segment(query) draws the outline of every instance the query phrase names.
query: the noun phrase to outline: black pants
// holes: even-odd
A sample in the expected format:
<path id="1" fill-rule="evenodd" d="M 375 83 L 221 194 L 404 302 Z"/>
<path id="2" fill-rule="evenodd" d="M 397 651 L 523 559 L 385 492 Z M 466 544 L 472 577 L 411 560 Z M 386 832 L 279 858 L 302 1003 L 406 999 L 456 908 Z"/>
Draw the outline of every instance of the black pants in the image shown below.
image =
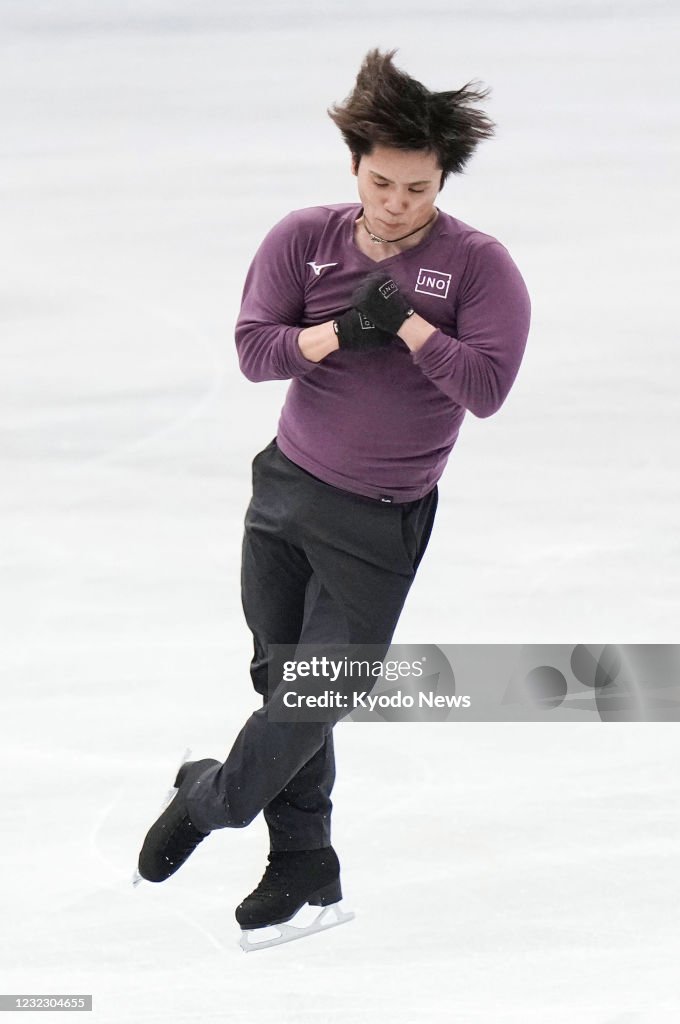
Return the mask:
<path id="1" fill-rule="evenodd" d="M 327 485 L 289 461 L 272 441 L 253 461 L 253 496 L 246 515 L 242 570 L 242 599 L 246 619 L 255 640 L 250 677 L 265 703 L 246 722 L 224 764 L 207 772 L 189 794 L 189 816 L 203 830 L 247 826 L 262 809 L 268 825 L 272 850 L 312 849 L 330 845 L 331 792 L 335 775 L 332 727 L 347 711 L 337 710 L 333 721 L 274 721 L 272 714 L 288 687 L 285 683 L 271 692 L 267 683 L 279 669 L 268 645 L 369 645 L 374 654 L 377 646 L 386 654 L 407 595 L 430 536 L 437 505 L 437 487 L 423 498 L 406 504 L 383 503 Z"/>

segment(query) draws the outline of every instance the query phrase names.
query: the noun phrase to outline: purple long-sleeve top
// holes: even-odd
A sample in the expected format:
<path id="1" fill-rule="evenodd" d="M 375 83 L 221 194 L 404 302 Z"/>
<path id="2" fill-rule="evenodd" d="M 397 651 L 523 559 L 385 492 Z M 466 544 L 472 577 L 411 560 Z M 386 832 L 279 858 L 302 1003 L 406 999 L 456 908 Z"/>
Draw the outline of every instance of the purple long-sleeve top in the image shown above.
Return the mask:
<path id="1" fill-rule="evenodd" d="M 354 225 L 363 210 L 356 203 L 308 208 L 289 214 L 268 233 L 255 256 L 247 276 L 235 335 L 241 370 L 252 381 L 291 379 L 278 424 L 277 443 L 284 455 L 311 474 L 336 487 L 374 498 L 405 502 L 419 498 L 431 490 L 441 476 L 467 410 L 479 417 L 490 417 L 503 404 L 519 369 L 529 329 L 530 301 L 522 277 L 502 243 L 441 211 L 427 238 L 412 248 L 377 263 L 360 251 L 354 240 Z M 378 269 L 388 272 L 407 295 L 417 313 L 437 328 L 415 354 L 397 337 L 388 348 L 366 353 L 334 351 L 317 363 L 304 358 L 297 340 L 302 328 L 330 321 L 350 306 L 351 293 L 365 275 Z"/>

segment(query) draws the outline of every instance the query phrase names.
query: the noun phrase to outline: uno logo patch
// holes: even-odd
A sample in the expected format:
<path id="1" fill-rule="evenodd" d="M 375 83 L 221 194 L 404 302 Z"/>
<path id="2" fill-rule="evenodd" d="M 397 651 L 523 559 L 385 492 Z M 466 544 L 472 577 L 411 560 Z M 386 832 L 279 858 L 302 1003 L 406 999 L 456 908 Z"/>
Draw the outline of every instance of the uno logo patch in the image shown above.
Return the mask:
<path id="1" fill-rule="evenodd" d="M 374 323 L 360 311 L 358 311 L 359 322 L 362 330 L 373 330 L 375 327 Z"/>
<path id="2" fill-rule="evenodd" d="M 379 287 L 379 290 L 384 299 L 389 299 L 397 290 L 397 286 L 395 282 L 391 279 Z"/>
<path id="3" fill-rule="evenodd" d="M 426 294 L 445 299 L 447 298 L 451 280 L 451 274 L 423 268 L 421 268 L 418 273 L 415 291 L 424 294 Z"/>

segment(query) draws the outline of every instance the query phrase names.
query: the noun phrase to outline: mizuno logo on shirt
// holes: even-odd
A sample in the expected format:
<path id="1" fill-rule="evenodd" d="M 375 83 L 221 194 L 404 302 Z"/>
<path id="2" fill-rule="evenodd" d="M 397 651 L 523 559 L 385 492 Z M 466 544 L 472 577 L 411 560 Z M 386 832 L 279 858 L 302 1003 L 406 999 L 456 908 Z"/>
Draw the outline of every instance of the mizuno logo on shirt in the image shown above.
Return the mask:
<path id="1" fill-rule="evenodd" d="M 318 264 L 311 260 L 308 264 L 313 270 L 316 276 L 320 276 L 322 270 L 339 265 L 336 263 Z"/>

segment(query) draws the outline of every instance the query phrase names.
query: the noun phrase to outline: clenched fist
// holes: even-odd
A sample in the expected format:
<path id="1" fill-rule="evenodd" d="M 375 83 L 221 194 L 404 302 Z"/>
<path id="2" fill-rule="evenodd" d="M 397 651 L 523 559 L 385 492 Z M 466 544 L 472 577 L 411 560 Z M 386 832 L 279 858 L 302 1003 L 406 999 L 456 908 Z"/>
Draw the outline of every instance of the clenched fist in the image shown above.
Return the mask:
<path id="1" fill-rule="evenodd" d="M 352 305 L 362 313 L 380 329 L 393 335 L 397 334 L 406 319 L 413 315 L 414 311 L 411 305 L 392 278 L 384 272 L 377 272 L 368 276 L 355 291 L 352 296 Z"/>

